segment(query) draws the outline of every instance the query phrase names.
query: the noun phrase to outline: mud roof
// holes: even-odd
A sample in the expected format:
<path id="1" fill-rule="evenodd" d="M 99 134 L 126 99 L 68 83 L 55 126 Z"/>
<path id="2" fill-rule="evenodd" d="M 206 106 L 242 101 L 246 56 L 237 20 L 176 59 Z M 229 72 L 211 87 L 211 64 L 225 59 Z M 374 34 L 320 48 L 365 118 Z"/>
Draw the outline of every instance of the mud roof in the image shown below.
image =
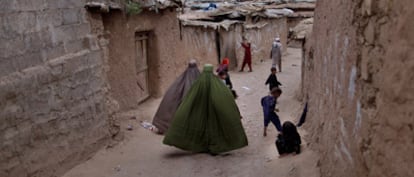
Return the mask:
<path id="1" fill-rule="evenodd" d="M 273 18 L 294 17 L 313 17 L 313 11 L 315 7 L 315 3 L 306 1 L 307 2 L 279 1 L 256 1 L 234 2 L 224 2 L 220 1 L 216 2 L 208 1 L 186 1 L 182 10 L 182 12 L 178 17 L 182 24 L 186 26 L 198 26 L 209 27 L 215 29 L 221 27 L 228 30 L 231 25 L 239 23 L 245 23 L 247 19 L 260 17 L 269 19 Z M 265 24 L 248 24 L 247 28 L 260 28 L 266 26 Z"/>
<path id="2" fill-rule="evenodd" d="M 295 39 L 303 39 L 309 34 L 312 32 L 313 24 L 314 19 L 313 18 L 310 18 L 303 20 L 298 23 L 292 30 L 294 40 Z"/>

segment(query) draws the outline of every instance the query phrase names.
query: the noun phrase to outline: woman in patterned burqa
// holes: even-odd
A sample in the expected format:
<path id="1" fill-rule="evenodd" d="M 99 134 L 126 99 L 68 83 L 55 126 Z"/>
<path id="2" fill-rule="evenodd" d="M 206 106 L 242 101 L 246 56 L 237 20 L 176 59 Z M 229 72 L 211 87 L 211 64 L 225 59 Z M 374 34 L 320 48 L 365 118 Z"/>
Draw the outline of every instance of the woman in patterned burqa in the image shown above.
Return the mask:
<path id="1" fill-rule="evenodd" d="M 168 129 L 170 125 L 174 115 L 180 104 L 183 98 L 187 93 L 197 78 L 199 77 L 200 73 L 195 60 L 191 60 L 188 65 L 188 67 L 175 81 L 169 88 L 166 92 L 162 101 L 161 102 L 153 120 L 153 125 L 158 129 L 157 133 L 164 134 Z"/>
<path id="2" fill-rule="evenodd" d="M 202 73 L 193 85 L 176 112 L 172 123 L 163 141 L 164 144 L 174 146 L 181 149 L 193 152 L 203 152 L 213 154 L 217 154 L 241 148 L 248 145 L 247 138 L 241 122 L 241 116 L 236 104 L 235 100 L 231 92 L 219 78 L 213 74 L 213 65 L 205 65 Z"/>

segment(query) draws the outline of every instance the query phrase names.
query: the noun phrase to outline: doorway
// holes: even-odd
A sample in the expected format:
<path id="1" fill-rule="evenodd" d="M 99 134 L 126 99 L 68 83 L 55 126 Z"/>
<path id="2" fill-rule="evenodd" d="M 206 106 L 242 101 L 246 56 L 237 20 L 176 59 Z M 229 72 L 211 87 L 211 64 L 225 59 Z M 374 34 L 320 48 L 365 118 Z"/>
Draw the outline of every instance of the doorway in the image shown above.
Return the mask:
<path id="1" fill-rule="evenodd" d="M 136 83 L 138 87 L 137 93 L 139 98 L 138 101 L 141 102 L 147 99 L 150 95 L 150 91 L 148 79 L 148 32 L 137 32 L 135 35 L 135 49 L 136 57 L 135 55 L 136 77 Z"/>

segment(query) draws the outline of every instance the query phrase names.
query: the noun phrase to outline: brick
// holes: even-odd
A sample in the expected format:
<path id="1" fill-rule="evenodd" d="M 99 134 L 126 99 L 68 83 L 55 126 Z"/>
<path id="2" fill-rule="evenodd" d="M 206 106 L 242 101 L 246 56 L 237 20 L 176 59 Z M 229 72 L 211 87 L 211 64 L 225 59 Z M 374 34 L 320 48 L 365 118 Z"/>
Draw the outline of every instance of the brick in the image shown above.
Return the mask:
<path id="1" fill-rule="evenodd" d="M 88 85 L 86 84 L 82 84 L 80 85 L 74 86 L 76 87 L 69 92 L 69 93 L 71 96 L 73 100 L 80 100 L 86 97 L 86 93 L 88 90 Z M 80 110 L 79 110 L 79 111 L 83 112 Z"/>
<path id="2" fill-rule="evenodd" d="M 14 137 L 18 134 L 18 132 L 16 127 L 9 127 L 11 128 L 7 128 L 2 134 L 4 140 L 8 140 Z"/>
<path id="3" fill-rule="evenodd" d="M 3 0 L 1 1 L 0 2 L 0 14 L 4 14 L 9 13 L 16 11 L 17 10 L 12 7 L 16 7 L 15 3 L 17 3 L 13 0 Z M 1 18 L 3 18 L 2 16 Z"/>
<path id="4" fill-rule="evenodd" d="M 88 49 L 88 47 L 84 45 L 84 41 L 80 39 L 76 39 L 78 40 L 69 41 L 65 41 L 64 44 L 64 48 L 66 53 L 75 53 L 82 50 L 87 49 Z"/>
<path id="5" fill-rule="evenodd" d="M 20 162 L 19 165 L 15 166 L 14 167 L 9 169 L 8 175 L 11 176 L 15 177 L 20 176 L 26 176 L 26 172 L 27 174 L 26 170 L 21 163 L 21 161 L 18 162 Z M 19 160 L 17 157 L 16 160 Z"/>
<path id="6" fill-rule="evenodd" d="M 25 44 L 26 52 L 38 52 L 42 49 L 48 46 L 52 46 L 52 38 L 51 33 L 47 30 L 46 30 L 39 32 L 29 33 L 24 35 L 24 40 Z"/>
<path id="7" fill-rule="evenodd" d="M 92 95 L 97 92 L 101 91 L 102 89 L 105 85 L 104 81 L 103 80 L 99 78 L 96 78 L 92 80 L 89 83 L 89 89 L 86 94 L 88 95 Z"/>
<path id="8" fill-rule="evenodd" d="M 52 29 L 52 38 L 54 43 L 58 43 L 70 40 L 73 40 L 74 36 L 77 36 L 76 31 L 74 29 L 73 25 L 66 25 L 62 26 L 55 28 Z"/>
<path id="9" fill-rule="evenodd" d="M 4 16 L 3 24 L 2 25 L 6 32 L 6 34 L 11 33 L 11 34 L 15 33 L 19 34 L 23 34 L 23 33 L 35 31 L 36 23 L 36 17 L 34 12 L 17 12 L 15 13 L 10 13 Z"/>
<path id="10" fill-rule="evenodd" d="M 7 79 L 7 75 L 6 77 L 2 77 L 0 80 L 0 100 L 5 100 L 8 99 L 10 100 L 17 97 L 17 94 L 15 92 L 15 84 Z M 3 101 L 1 103 L 0 101 L 0 106 L 6 103 Z"/>
<path id="11" fill-rule="evenodd" d="M 14 65 L 17 69 L 18 70 L 20 71 L 27 68 L 42 64 L 43 63 L 43 59 L 41 53 L 42 52 L 35 52 L 33 53 L 29 53 L 22 55 L 18 56 L 13 59 Z"/>
<path id="12" fill-rule="evenodd" d="M 47 8 L 47 4 L 46 0 L 14 0 L 15 2 L 13 9 L 15 9 L 19 11 L 39 11 L 43 10 Z"/>
<path id="13" fill-rule="evenodd" d="M 44 57 L 47 60 L 51 60 L 55 58 L 57 58 L 67 53 L 65 51 L 64 44 L 62 43 L 57 43 L 59 44 L 54 44 L 54 46 L 50 47 L 43 48 L 42 51 L 44 54 L 43 58 Z"/>
<path id="14" fill-rule="evenodd" d="M 13 105 L 13 101 L 11 101 L 3 100 L 11 105 L 8 105 L 4 108 L 0 114 L 1 116 L 0 120 L 3 122 L 0 126 L 0 130 L 2 130 L 6 128 L 10 128 L 16 126 L 17 126 L 17 124 L 23 120 L 23 108 L 18 105 L 14 104 Z"/>
<path id="15" fill-rule="evenodd" d="M 76 8 L 74 9 L 65 9 L 62 11 L 63 25 L 74 24 L 79 23 L 80 21 L 80 16 L 79 18 L 80 12 L 80 10 Z"/>
<path id="16" fill-rule="evenodd" d="M 3 59 L 0 59 L 0 78 L 9 74 L 17 71 L 16 67 L 14 67 L 13 63 L 13 59 L 11 58 L 7 58 Z"/>
<path id="17" fill-rule="evenodd" d="M 53 10 L 40 11 L 36 12 L 36 28 L 42 30 L 40 29 L 48 28 L 51 26 L 61 26 L 63 23 L 63 19 L 62 14 L 60 10 L 55 10 L 51 9 Z"/>
<path id="18" fill-rule="evenodd" d="M 93 78 L 92 72 L 94 72 L 93 69 L 87 68 L 86 68 L 83 70 L 75 73 L 74 72 L 72 76 L 74 81 L 73 82 L 73 86 L 75 86 L 83 84 L 89 84 Z"/>
<path id="19" fill-rule="evenodd" d="M 54 43 L 66 41 L 72 41 L 70 40 L 80 39 L 86 36 L 90 33 L 90 25 L 88 24 L 75 24 L 71 25 L 64 25 L 53 29 L 53 33 L 52 31 Z"/>
<path id="20" fill-rule="evenodd" d="M 38 86 L 38 83 L 36 83 L 36 76 L 32 74 L 26 74 L 31 72 L 29 71 L 34 68 L 28 68 L 16 74 L 18 75 L 15 79 L 15 86 L 14 91 L 19 94 L 17 99 L 23 99 L 30 95 L 31 95 L 33 90 L 37 90 Z M 26 103 L 22 102 L 23 105 Z"/>
<path id="21" fill-rule="evenodd" d="M 48 8 L 51 9 L 56 9 L 73 8 L 77 8 L 75 7 L 82 8 L 85 4 L 85 0 L 47 0 L 48 4 Z"/>
<path id="22" fill-rule="evenodd" d="M 84 24 L 79 24 L 76 29 L 77 35 L 81 38 L 83 38 L 87 36 L 91 33 L 91 29 L 90 24 L 86 23 L 82 23 Z"/>
<path id="23" fill-rule="evenodd" d="M 103 65 L 103 55 L 102 51 L 95 51 L 91 52 L 88 56 L 88 65 L 91 67 L 102 65 Z"/>
<path id="24" fill-rule="evenodd" d="M 99 42 L 97 37 L 94 35 L 90 35 L 88 34 L 83 40 L 83 41 L 85 48 L 87 48 L 93 50 L 99 50 L 100 48 L 98 42 Z"/>
<path id="25" fill-rule="evenodd" d="M 68 76 L 72 75 L 72 74 L 83 70 L 87 68 L 88 68 L 87 62 L 87 58 L 86 55 L 80 55 L 82 56 L 77 56 L 70 59 L 66 60 L 65 64 L 63 66 L 63 74 L 64 76 Z"/>
<path id="26" fill-rule="evenodd" d="M 8 40 L 3 40 L 0 44 L 0 58 L 9 58 L 13 56 L 21 55 L 25 53 L 25 42 L 23 38 L 21 37 L 19 37 L 17 38 L 12 39 Z"/>

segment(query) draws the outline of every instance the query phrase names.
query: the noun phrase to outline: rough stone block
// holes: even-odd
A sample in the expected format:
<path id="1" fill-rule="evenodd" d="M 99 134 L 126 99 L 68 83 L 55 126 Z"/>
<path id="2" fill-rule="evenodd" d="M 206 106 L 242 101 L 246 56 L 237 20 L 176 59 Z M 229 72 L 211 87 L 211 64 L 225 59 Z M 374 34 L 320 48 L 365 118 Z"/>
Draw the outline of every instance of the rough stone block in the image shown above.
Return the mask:
<path id="1" fill-rule="evenodd" d="M 42 49 L 42 55 L 46 60 L 50 60 L 61 56 L 65 54 L 66 54 L 65 49 L 63 43 L 56 43 L 58 44 L 54 44 L 54 46 L 48 47 Z"/>
<path id="2" fill-rule="evenodd" d="M 43 63 L 43 59 L 41 53 L 42 52 L 36 52 L 32 53 L 27 53 L 23 55 L 18 56 L 13 59 L 13 62 L 16 68 L 20 71 L 27 68 L 42 64 Z"/>
<path id="3" fill-rule="evenodd" d="M 34 82 L 36 81 L 36 76 L 32 74 L 26 74 L 33 68 L 29 68 L 27 69 L 21 71 L 23 72 L 20 72 L 16 73 L 17 77 L 15 79 L 15 86 L 14 90 L 18 95 L 17 100 L 19 100 L 23 102 L 21 102 L 24 106 L 25 102 L 21 99 L 26 99 L 28 95 L 34 94 L 32 92 L 38 89 L 38 83 Z"/>
<path id="4" fill-rule="evenodd" d="M 61 26 L 54 28 L 51 29 L 52 33 L 52 37 L 53 41 L 54 44 L 63 42 L 69 40 L 73 40 L 74 36 L 77 36 L 75 31 L 74 30 L 72 25 L 63 25 L 65 26 Z"/>
<path id="5" fill-rule="evenodd" d="M 84 24 L 80 24 L 76 26 L 76 31 L 78 36 L 82 38 L 86 37 L 87 36 L 91 33 L 91 29 L 90 24 L 86 23 L 82 23 Z"/>
<path id="6" fill-rule="evenodd" d="M 85 3 L 85 0 L 47 0 L 48 4 L 48 8 L 53 9 L 71 8 L 79 7 L 83 7 Z"/>
<path id="7" fill-rule="evenodd" d="M 23 110 L 21 106 L 19 105 L 13 104 L 13 101 L 7 100 L 4 101 L 10 104 L 4 108 L 0 113 L 2 124 L 0 124 L 0 130 L 17 126 L 24 118 L 23 117 Z"/>
<path id="8" fill-rule="evenodd" d="M 26 176 L 25 174 L 26 172 L 21 164 L 21 163 L 20 159 L 16 156 L 13 158 L 8 160 L 6 163 L 2 164 L 1 165 L 2 169 L 6 172 L 3 172 L 6 174 L 5 177 L 11 177 Z M 0 174 L 2 174 L 1 171 Z M 12 148 L 11 150 L 13 150 Z"/>
<path id="9" fill-rule="evenodd" d="M 11 128 L 7 128 L 2 134 L 4 140 L 9 140 L 16 136 L 17 136 L 18 132 L 16 127 L 9 127 Z"/>
<path id="10" fill-rule="evenodd" d="M 14 67 L 13 63 L 13 59 L 11 58 L 3 58 L 5 59 L 0 59 L 0 78 L 16 71 L 17 71 L 16 67 Z"/>
<path id="11" fill-rule="evenodd" d="M 100 48 L 98 42 L 99 44 L 99 42 L 96 36 L 94 35 L 87 35 L 83 40 L 83 41 L 85 48 L 87 48 L 93 50 L 99 50 Z"/>
<path id="12" fill-rule="evenodd" d="M 56 43 L 66 41 L 68 41 L 76 39 L 80 39 L 86 36 L 90 33 L 90 25 L 88 24 L 74 24 L 70 25 L 66 25 L 58 27 L 53 29 L 53 42 Z"/>
<path id="13" fill-rule="evenodd" d="M 66 53 L 74 53 L 85 49 L 89 49 L 87 48 L 89 47 L 84 45 L 84 41 L 80 39 L 75 39 L 77 40 L 69 41 L 65 41 L 64 44 L 64 48 Z"/>
<path id="14" fill-rule="evenodd" d="M 8 40 L 4 40 L 1 42 L 0 43 L 0 58 L 8 58 L 10 57 L 24 54 L 26 52 L 25 43 L 24 39 L 21 37 L 17 37 L 19 38 L 16 38 Z"/>
<path id="15" fill-rule="evenodd" d="M 4 16 L 3 23 L 3 27 L 7 33 L 13 34 L 14 33 L 22 34 L 27 32 L 36 31 L 36 19 L 35 12 L 15 12 L 3 16 L 2 19 Z"/>
<path id="16" fill-rule="evenodd" d="M 11 7 L 19 11 L 39 11 L 43 10 L 47 8 L 47 1 L 45 0 L 13 0 L 15 1 L 14 6 Z"/>
<path id="17" fill-rule="evenodd" d="M 66 61 L 63 67 L 63 72 L 65 76 L 68 76 L 72 74 L 83 70 L 88 67 L 87 55 L 79 55 L 81 56 L 76 56 L 67 60 Z"/>
<path id="18" fill-rule="evenodd" d="M 0 17 L 3 14 L 10 13 L 16 10 L 14 9 L 13 9 L 15 2 L 14 0 L 3 0 L 1 1 L 0 2 Z M 0 19 L 0 21 L 2 17 L 3 18 L 2 16 Z"/>
<path id="19" fill-rule="evenodd" d="M 60 26 L 63 24 L 63 20 L 62 13 L 60 10 L 56 10 L 52 9 L 53 10 L 40 11 L 36 12 L 36 28 L 40 30 L 45 28 L 49 28 L 51 26 Z"/>
<path id="20" fill-rule="evenodd" d="M 80 13 L 80 9 L 74 8 L 72 9 L 68 9 L 62 10 L 63 25 L 74 24 L 79 23 L 80 17 L 79 18 Z"/>
<path id="21" fill-rule="evenodd" d="M 25 44 L 26 52 L 38 52 L 44 48 L 48 46 L 52 46 L 52 40 L 51 33 L 47 30 L 43 30 L 45 31 L 30 33 L 28 33 L 24 35 L 24 40 Z"/>

